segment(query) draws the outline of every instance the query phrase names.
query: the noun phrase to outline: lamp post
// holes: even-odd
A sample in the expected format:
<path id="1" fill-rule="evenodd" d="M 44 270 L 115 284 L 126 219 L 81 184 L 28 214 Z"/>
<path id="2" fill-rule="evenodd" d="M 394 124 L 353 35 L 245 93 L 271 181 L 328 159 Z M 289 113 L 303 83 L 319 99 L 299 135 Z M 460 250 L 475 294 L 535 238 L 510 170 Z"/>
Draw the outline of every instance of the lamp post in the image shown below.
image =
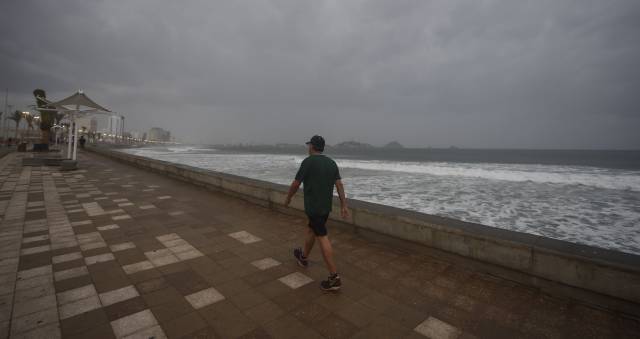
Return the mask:
<path id="1" fill-rule="evenodd" d="M 67 153 L 66 155 L 67 159 L 71 160 L 72 158 L 71 152 L 72 150 L 72 144 L 73 140 L 72 135 L 75 124 L 73 117 L 73 113 L 71 113 L 72 119 L 71 117 L 68 130 L 67 145 Z"/>
<path id="2" fill-rule="evenodd" d="M 5 95 L 4 108 L 4 113 L 2 119 L 2 133 L 3 141 L 6 141 L 7 137 L 7 120 L 9 113 L 11 110 L 8 106 L 8 94 L 9 92 L 7 87 Z"/>
<path id="3" fill-rule="evenodd" d="M 6 133 L 4 134 L 6 134 L 10 133 L 8 131 L 8 123 L 6 122 L 6 118 L 8 118 L 7 116 L 5 119 L 5 129 Z M 13 110 L 13 105 L 9 105 L 9 104 L 7 105 L 8 109 L 7 112 L 12 112 L 11 114 L 13 114 L 12 110 Z M 5 140 L 7 136 L 5 135 Z M 16 129 L 17 131 L 17 127 L 16 125 Z"/>
<path id="4" fill-rule="evenodd" d="M 123 116 L 121 116 L 122 123 L 121 124 L 121 135 L 123 142 L 124 143 L 125 143 L 124 140 L 124 127 L 125 117 Z"/>
<path id="5" fill-rule="evenodd" d="M 78 135 L 78 130 L 76 121 L 74 115 L 72 115 L 73 125 L 74 140 L 73 151 L 73 155 L 72 160 L 77 160 L 77 155 Z M 80 112 L 79 110 L 79 106 L 77 103 L 76 105 L 76 112 Z"/>
<path id="6" fill-rule="evenodd" d="M 29 123 L 31 119 L 29 118 L 30 116 L 30 112 L 26 111 L 24 111 L 22 112 L 23 118 L 27 124 L 27 128 L 23 131 L 22 136 L 22 142 L 25 142 L 25 132 L 27 135 L 27 140 L 29 136 Z M 28 144 L 28 139 L 27 142 Z"/>
<path id="7" fill-rule="evenodd" d="M 39 116 L 34 116 L 33 120 L 34 120 L 35 125 L 39 128 L 41 121 L 41 117 Z"/>

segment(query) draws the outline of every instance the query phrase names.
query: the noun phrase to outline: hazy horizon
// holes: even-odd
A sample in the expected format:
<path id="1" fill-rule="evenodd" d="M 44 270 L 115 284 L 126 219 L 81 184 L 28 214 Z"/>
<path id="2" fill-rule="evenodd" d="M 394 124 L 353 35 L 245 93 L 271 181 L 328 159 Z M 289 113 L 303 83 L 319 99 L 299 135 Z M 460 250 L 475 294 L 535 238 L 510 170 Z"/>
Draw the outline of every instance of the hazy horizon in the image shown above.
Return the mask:
<path id="1" fill-rule="evenodd" d="M 544 148 L 518 148 L 484 147 L 460 146 L 440 146 L 418 145 L 406 145 L 401 143 L 404 149 L 431 149 L 444 150 L 448 149 L 469 150 L 512 150 L 516 151 L 520 150 L 525 151 L 640 151 L 640 148 L 630 148 L 626 149 L 622 148 Z M 271 147 L 275 147 L 279 145 L 298 146 L 303 149 L 307 146 L 303 143 L 290 143 L 286 142 L 264 143 L 205 143 L 183 142 L 182 145 L 207 146 L 236 146 L 259 147 L 264 146 Z M 333 147 L 340 143 L 352 141 L 360 142 L 357 140 L 344 140 L 333 143 L 327 143 L 326 146 Z M 376 148 L 385 148 L 386 143 L 381 144 L 368 144 Z"/>
<path id="2" fill-rule="evenodd" d="M 302 143 L 313 134 L 322 134 L 330 145 L 350 139 L 379 146 L 395 139 L 407 147 L 494 149 L 640 149 L 640 3 L 636 1 L 540 1 L 527 3 L 507 1 L 396 1 L 310 2 L 288 1 L 178 2 L 142 0 L 137 2 L 64 0 L 56 2 L 29 0 L 0 3 L 0 90 L 9 89 L 12 109 L 25 110 L 34 102 L 31 92 L 36 88 L 46 89 L 49 98 L 62 99 L 80 88 L 100 104 L 126 116 L 126 130 L 145 131 L 154 126 L 170 130 L 180 141 L 197 144 L 264 143 Z M 0 110 L 4 109 L 4 92 L 0 96 Z"/>

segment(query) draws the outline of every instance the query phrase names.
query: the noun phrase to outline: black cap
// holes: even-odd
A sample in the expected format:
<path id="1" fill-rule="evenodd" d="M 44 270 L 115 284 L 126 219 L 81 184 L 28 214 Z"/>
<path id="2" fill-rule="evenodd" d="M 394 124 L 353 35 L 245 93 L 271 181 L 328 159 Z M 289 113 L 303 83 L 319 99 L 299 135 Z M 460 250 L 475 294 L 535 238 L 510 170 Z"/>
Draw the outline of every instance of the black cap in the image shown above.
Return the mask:
<path id="1" fill-rule="evenodd" d="M 318 135 L 314 135 L 310 140 L 311 141 L 306 142 L 307 145 L 310 144 L 318 151 L 322 152 L 324 149 L 325 145 L 325 141 L 323 137 Z"/>

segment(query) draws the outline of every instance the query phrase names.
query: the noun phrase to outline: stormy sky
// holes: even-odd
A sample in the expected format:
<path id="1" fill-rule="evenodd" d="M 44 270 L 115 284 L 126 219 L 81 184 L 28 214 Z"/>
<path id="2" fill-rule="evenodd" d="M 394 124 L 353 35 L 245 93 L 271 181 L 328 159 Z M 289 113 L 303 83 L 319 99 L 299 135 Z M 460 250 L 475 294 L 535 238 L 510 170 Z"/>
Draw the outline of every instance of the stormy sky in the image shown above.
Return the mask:
<path id="1" fill-rule="evenodd" d="M 44 87 L 50 98 L 59 99 L 80 88 L 99 103 L 126 116 L 127 130 L 145 130 L 154 126 L 166 128 L 183 141 L 210 143 L 300 143 L 315 133 L 324 135 L 330 145 L 350 139 L 380 145 L 395 139 L 408 146 L 519 148 L 640 148 L 640 2 L 636 0 L 436 1 L 419 0 L 353 1 L 240 1 L 173 1 L 139 0 L 115 1 L 65 0 L 56 1 L 6 0 L 0 1 L 0 87 L 10 89 L 9 103 L 22 110 L 33 103 L 31 90 Z"/>

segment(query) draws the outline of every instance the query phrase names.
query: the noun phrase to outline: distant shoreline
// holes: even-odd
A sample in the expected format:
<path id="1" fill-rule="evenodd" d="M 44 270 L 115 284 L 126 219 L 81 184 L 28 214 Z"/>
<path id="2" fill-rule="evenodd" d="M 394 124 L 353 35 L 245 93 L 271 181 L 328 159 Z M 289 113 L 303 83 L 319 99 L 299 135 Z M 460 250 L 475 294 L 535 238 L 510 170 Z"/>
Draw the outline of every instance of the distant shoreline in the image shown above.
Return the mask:
<path id="1" fill-rule="evenodd" d="M 473 149 L 451 148 L 390 148 L 378 147 L 356 148 L 326 147 L 325 154 L 337 157 L 361 158 L 370 160 L 449 162 L 488 163 L 519 164 L 555 165 L 585 166 L 631 170 L 640 170 L 640 150 L 535 150 L 513 149 Z M 238 145 L 197 146 L 192 147 L 210 147 L 223 152 L 290 154 L 303 155 L 307 152 L 305 145 L 298 146 Z"/>
<path id="2" fill-rule="evenodd" d="M 382 146 L 360 147 L 338 147 L 327 144 L 326 149 L 337 149 L 341 150 L 345 149 L 364 150 L 372 149 L 395 150 L 449 150 L 472 151 L 532 151 L 555 152 L 640 152 L 640 149 L 598 149 L 546 149 L 542 148 L 538 149 L 534 148 L 484 148 L 462 147 L 416 147 L 404 146 L 400 148 L 394 148 Z M 224 149 L 259 149 L 268 148 L 291 149 L 301 149 L 306 150 L 306 145 L 280 145 L 276 144 L 272 145 L 259 145 L 227 144 L 181 144 L 184 146 L 210 147 Z"/>
<path id="3" fill-rule="evenodd" d="M 325 150 L 325 154 L 337 158 L 407 162 L 438 162 L 511 164 L 536 165 L 580 166 L 640 171 L 640 150 L 535 150 L 513 149 L 477 149 L 447 148 L 390 148 L 378 147 L 356 148 L 339 148 L 328 146 Z M 307 152 L 306 145 L 201 145 L 193 144 L 153 145 L 119 145 L 107 144 L 107 148 L 146 148 L 162 150 L 194 149 L 228 153 L 249 153 L 291 155 L 304 156 Z"/>

